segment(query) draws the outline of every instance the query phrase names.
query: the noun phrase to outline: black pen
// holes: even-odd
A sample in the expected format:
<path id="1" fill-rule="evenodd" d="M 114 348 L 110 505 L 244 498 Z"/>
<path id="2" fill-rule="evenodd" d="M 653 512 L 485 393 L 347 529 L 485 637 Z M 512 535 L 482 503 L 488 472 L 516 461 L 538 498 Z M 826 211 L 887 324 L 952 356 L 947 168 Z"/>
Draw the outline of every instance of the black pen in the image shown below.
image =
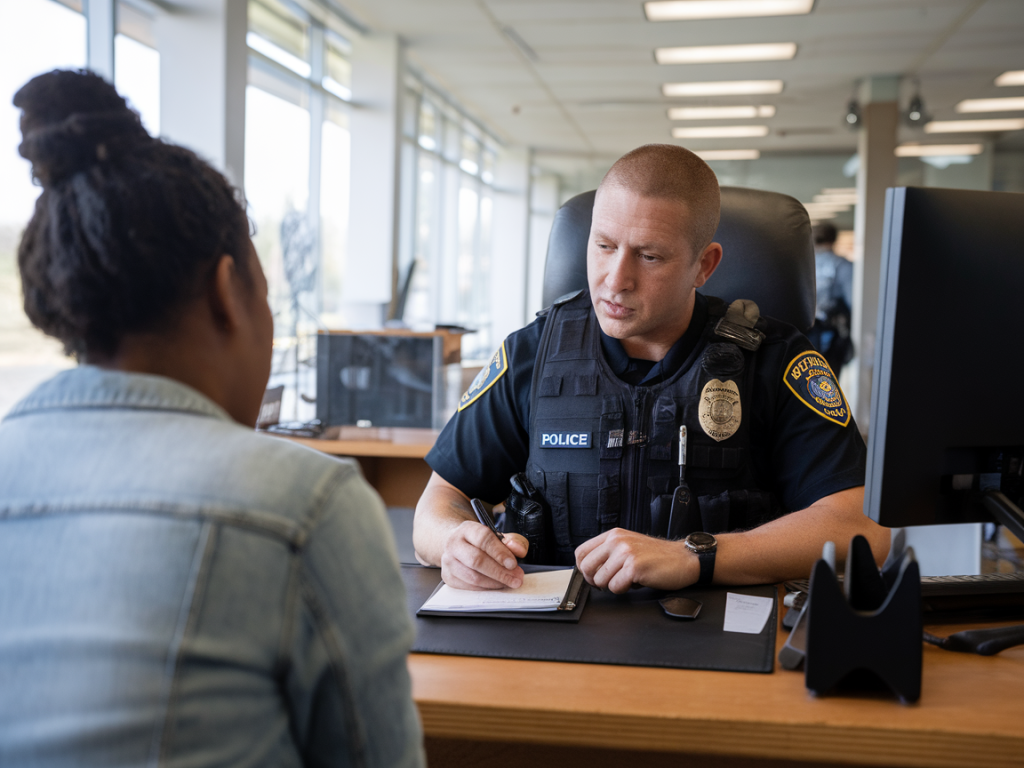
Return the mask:
<path id="1" fill-rule="evenodd" d="M 471 506 L 479 522 L 489 528 L 502 543 L 504 543 L 503 535 L 498 531 L 490 515 L 485 508 L 481 500 L 475 498 L 471 500 Z"/>

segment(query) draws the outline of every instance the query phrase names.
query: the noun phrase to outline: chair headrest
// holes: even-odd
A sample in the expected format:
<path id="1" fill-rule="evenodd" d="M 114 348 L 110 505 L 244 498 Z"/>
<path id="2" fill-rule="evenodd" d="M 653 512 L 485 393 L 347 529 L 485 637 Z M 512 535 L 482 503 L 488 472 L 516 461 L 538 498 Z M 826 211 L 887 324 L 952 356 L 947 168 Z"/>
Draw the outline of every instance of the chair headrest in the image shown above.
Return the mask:
<path id="1" fill-rule="evenodd" d="M 813 324 L 815 311 L 815 264 L 810 222 L 804 206 L 794 198 L 779 193 L 736 187 L 721 187 L 721 221 L 713 239 L 723 246 L 723 260 L 700 292 L 727 300 L 750 299 L 757 303 L 762 315 L 785 321 L 806 332 Z M 557 297 L 587 286 L 586 259 L 595 190 L 572 197 L 556 213 L 549 238 L 543 285 L 543 304 L 548 307 Z"/>

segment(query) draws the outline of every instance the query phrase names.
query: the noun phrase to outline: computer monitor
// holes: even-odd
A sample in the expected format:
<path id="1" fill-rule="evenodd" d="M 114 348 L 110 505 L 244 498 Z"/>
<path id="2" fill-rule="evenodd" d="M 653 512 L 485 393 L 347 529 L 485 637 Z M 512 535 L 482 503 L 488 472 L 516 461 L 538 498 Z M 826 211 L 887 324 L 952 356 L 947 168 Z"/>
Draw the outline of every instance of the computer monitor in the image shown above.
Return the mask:
<path id="1" fill-rule="evenodd" d="M 1024 517 L 1021 513 L 1024 463 L 1024 194 L 906 187 L 887 191 L 880 282 L 879 307 L 869 435 L 865 509 L 872 519 L 891 527 L 998 520 L 1024 539 Z"/>

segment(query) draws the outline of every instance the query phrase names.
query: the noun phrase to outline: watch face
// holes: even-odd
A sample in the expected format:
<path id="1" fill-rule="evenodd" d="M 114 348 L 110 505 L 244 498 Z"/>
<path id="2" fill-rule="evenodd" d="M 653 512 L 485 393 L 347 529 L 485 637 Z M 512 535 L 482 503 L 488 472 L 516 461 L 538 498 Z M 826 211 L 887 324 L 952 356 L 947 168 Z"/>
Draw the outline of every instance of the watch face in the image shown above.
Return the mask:
<path id="1" fill-rule="evenodd" d="M 692 550 L 696 552 L 710 551 L 715 549 L 717 545 L 717 541 L 713 535 L 703 532 L 696 532 L 688 535 L 685 540 L 686 545 Z"/>

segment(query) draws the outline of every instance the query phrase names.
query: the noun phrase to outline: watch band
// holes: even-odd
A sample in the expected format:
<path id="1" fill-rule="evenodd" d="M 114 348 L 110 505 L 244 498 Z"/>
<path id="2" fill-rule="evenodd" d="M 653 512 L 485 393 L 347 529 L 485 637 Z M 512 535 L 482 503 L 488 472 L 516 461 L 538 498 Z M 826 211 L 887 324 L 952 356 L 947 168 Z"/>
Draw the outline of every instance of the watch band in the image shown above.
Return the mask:
<path id="1" fill-rule="evenodd" d="M 713 582 L 713 577 L 715 564 L 716 550 L 696 553 L 700 568 L 700 574 L 696 585 L 700 587 L 711 586 Z"/>

